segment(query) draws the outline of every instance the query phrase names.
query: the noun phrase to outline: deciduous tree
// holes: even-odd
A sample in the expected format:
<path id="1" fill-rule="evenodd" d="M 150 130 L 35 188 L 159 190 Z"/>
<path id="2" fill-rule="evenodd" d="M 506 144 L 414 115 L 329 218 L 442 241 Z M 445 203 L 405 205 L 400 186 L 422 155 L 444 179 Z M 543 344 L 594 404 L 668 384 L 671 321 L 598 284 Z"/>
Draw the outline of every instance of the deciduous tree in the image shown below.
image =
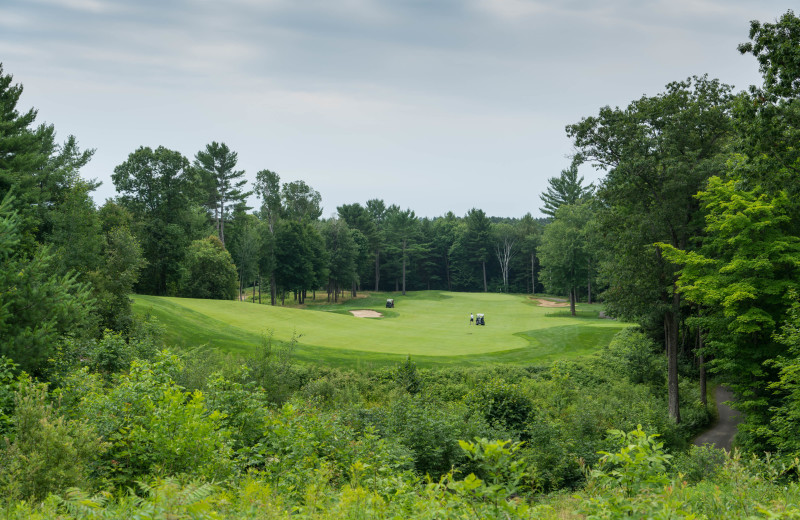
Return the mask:
<path id="1" fill-rule="evenodd" d="M 573 138 L 580 157 L 609 172 L 598 190 L 601 224 L 607 237 L 602 274 L 609 288 L 604 295 L 610 314 L 638 321 L 653 330 L 654 321 L 662 322 L 668 360 L 669 413 L 675 420 L 680 421 L 677 370 L 681 297 L 676 285 L 677 275 L 676 268 L 664 260 L 656 242 L 668 243 L 684 251 L 692 245 L 690 239 L 702 233 L 702 213 L 694 196 L 710 177 L 722 170 L 724 162 L 722 153 L 731 129 L 730 117 L 731 87 L 705 77 L 696 77 L 685 81 L 670 83 L 663 94 L 634 101 L 626 109 L 603 107 L 597 116 L 585 118 L 579 123 L 567 127 L 567 134 Z"/>

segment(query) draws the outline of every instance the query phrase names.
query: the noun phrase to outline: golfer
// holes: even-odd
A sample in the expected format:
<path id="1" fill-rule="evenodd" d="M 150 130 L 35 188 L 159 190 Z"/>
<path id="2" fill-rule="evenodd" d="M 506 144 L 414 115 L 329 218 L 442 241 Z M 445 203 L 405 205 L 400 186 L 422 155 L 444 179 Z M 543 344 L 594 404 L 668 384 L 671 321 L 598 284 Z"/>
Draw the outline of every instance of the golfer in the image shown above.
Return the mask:
<path id="1" fill-rule="evenodd" d="M 470 313 L 470 324 L 473 324 L 474 322 L 474 317 L 472 313 Z"/>

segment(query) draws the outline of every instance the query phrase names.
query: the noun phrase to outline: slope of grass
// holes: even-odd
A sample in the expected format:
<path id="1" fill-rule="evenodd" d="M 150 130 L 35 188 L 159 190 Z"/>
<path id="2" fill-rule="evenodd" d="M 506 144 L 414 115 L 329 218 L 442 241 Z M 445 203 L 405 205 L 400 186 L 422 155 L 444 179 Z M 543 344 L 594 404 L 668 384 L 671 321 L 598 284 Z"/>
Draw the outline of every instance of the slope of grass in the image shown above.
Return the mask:
<path id="1" fill-rule="evenodd" d="M 166 328 L 169 342 L 182 346 L 206 344 L 228 351 L 246 352 L 258 344 L 263 333 L 271 333 L 276 340 L 297 339 L 296 354 L 300 359 L 337 365 L 395 363 L 410 354 L 421 366 L 447 363 L 476 364 L 491 362 L 527 362 L 577 356 L 592 352 L 606 344 L 615 333 L 626 325 L 610 320 L 596 318 L 599 306 L 579 305 L 581 317 L 564 316 L 560 309 L 542 308 L 523 295 L 421 291 L 402 296 L 390 294 L 376 294 L 365 298 L 349 299 L 340 304 L 313 304 L 304 309 L 241 302 L 141 296 L 134 296 L 134 307 L 137 312 L 154 314 Z M 356 318 L 347 311 L 354 309 L 373 309 L 386 315 L 382 318 Z M 486 314 L 486 326 L 469 325 L 469 312 Z M 386 296 L 395 298 L 395 309 L 384 309 Z"/>

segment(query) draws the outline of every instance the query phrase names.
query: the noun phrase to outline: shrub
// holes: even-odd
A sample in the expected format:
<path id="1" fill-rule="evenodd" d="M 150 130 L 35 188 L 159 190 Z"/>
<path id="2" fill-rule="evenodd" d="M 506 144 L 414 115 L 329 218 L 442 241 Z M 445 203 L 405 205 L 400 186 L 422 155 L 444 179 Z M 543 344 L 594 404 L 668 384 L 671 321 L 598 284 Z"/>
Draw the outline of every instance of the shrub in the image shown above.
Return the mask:
<path id="1" fill-rule="evenodd" d="M 164 351 L 155 362 L 133 361 L 129 374 L 119 376 L 113 386 L 107 390 L 96 389 L 83 397 L 77 405 L 77 412 L 94 423 L 98 431 L 113 444 L 104 456 L 104 467 L 107 477 L 116 484 L 129 485 L 147 475 L 154 474 L 174 475 L 183 474 L 211 479 L 224 478 L 231 470 L 231 450 L 228 443 L 229 432 L 223 428 L 221 412 L 207 410 L 202 392 L 185 392 L 173 382 L 172 375 L 181 369 L 178 357 Z"/>
<path id="2" fill-rule="evenodd" d="M 658 354 L 658 350 L 655 344 L 646 334 L 635 328 L 626 328 L 616 334 L 603 354 L 604 359 L 609 363 L 613 371 L 619 375 L 623 375 L 633 383 L 648 385 L 653 388 L 660 388 L 665 385 L 666 363 L 664 356 Z"/>
<path id="3" fill-rule="evenodd" d="M 11 419 L 13 437 L 5 440 L 5 448 L 0 454 L 0 484 L 6 498 L 33 500 L 42 500 L 48 493 L 60 491 L 72 486 L 87 485 L 90 471 L 98 458 L 108 446 L 101 441 L 93 428 L 85 422 L 66 419 L 57 415 L 48 400 L 46 386 L 23 379 L 15 396 L 15 409 Z"/>

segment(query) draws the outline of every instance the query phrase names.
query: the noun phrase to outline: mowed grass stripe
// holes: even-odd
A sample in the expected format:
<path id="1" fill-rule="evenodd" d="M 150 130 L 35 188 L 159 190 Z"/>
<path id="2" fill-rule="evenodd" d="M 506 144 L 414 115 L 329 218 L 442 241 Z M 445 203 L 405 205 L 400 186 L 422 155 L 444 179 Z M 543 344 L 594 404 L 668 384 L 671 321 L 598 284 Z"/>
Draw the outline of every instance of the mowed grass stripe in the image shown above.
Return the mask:
<path id="1" fill-rule="evenodd" d="M 603 346 L 624 324 L 608 320 L 552 316 L 554 309 L 538 307 L 526 296 L 477 293 L 447 293 L 422 291 L 405 297 L 395 296 L 396 306 L 390 316 L 378 319 L 358 318 L 336 312 L 312 312 L 308 310 L 230 301 L 142 296 L 134 296 L 134 307 L 138 313 L 153 312 L 167 328 L 169 340 L 184 346 L 208 344 L 227 350 L 246 351 L 258 344 L 262 334 L 270 330 L 276 340 L 286 341 L 296 334 L 300 357 L 312 359 L 318 354 L 339 359 L 342 364 L 353 357 L 373 362 L 413 355 L 419 361 L 442 361 L 483 362 L 496 357 L 506 361 L 525 360 L 586 354 Z M 469 312 L 486 314 L 486 327 L 469 325 Z M 365 306 L 381 312 L 387 310 L 377 306 Z M 596 312 L 598 306 L 581 306 Z M 348 308 L 358 307 L 350 300 Z"/>

